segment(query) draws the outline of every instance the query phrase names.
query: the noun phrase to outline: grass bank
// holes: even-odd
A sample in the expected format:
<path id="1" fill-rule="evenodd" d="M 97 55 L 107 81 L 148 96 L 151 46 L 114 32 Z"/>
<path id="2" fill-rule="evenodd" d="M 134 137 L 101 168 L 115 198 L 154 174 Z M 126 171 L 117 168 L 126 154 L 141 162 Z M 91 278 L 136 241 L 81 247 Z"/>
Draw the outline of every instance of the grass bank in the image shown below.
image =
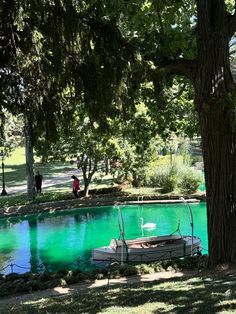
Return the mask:
<path id="1" fill-rule="evenodd" d="M 215 273 L 206 273 L 191 277 L 174 278 L 143 283 L 139 277 L 136 282 L 130 283 L 127 279 L 127 284 L 113 287 L 103 287 L 86 289 L 81 292 L 71 289 L 69 295 L 64 296 L 60 295 L 52 297 L 45 297 L 35 301 L 25 301 L 21 304 L 12 304 L 4 305 L 0 303 L 0 313 L 7 313 L 102 313 L 134 313 L 138 314 L 153 313 L 236 313 L 236 274 L 235 269 L 230 271 L 219 271 Z"/>

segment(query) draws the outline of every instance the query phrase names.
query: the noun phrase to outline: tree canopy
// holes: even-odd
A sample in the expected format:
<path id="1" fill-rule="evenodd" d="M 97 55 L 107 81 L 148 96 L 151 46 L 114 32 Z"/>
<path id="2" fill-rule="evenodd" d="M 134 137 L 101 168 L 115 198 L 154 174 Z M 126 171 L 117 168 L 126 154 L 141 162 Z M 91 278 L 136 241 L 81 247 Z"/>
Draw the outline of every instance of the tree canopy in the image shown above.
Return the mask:
<path id="1" fill-rule="evenodd" d="M 230 67 L 230 40 L 234 35 L 236 28 L 235 1 L 225 0 L 180 0 L 176 1 L 168 0 L 162 2 L 154 0 L 74 1 L 75 0 L 13 1 L 3 0 L 0 6 L 1 58 L 1 104 L 15 111 L 27 113 L 30 121 L 32 138 L 36 138 L 41 130 L 46 130 L 48 138 L 55 136 L 57 120 L 69 121 L 75 106 L 81 106 L 89 115 L 92 122 L 97 121 L 101 129 L 109 130 L 109 118 L 120 117 L 125 120 L 131 118 L 136 103 L 142 96 L 149 105 L 149 110 L 156 114 L 158 131 L 165 135 L 167 125 L 171 125 L 171 131 L 178 128 L 177 123 L 169 123 L 191 111 L 191 115 L 198 118 L 202 138 L 207 194 L 208 228 L 210 263 L 236 262 L 236 251 L 232 241 L 236 236 L 236 198 L 234 173 L 236 164 L 235 109 L 235 86 Z M 189 99 L 186 107 L 181 100 L 183 95 Z M 195 128 L 182 128 L 191 133 Z M 69 101 L 65 99 L 65 94 L 69 91 Z M 153 84 L 149 90 L 145 84 Z M 172 94 L 176 85 L 178 92 Z"/>

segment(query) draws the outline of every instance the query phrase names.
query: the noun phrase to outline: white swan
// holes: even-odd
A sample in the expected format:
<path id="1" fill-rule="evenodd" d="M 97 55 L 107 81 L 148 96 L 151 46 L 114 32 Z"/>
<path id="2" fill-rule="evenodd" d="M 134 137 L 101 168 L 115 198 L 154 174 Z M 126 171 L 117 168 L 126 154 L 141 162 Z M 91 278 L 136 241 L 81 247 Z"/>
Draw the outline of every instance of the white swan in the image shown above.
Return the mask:
<path id="1" fill-rule="evenodd" d="M 155 229 L 156 228 L 156 224 L 154 223 L 147 223 L 145 224 L 143 223 L 144 221 L 142 217 L 140 218 L 141 222 L 141 228 L 144 229 L 150 229 L 148 230 L 152 229 Z"/>

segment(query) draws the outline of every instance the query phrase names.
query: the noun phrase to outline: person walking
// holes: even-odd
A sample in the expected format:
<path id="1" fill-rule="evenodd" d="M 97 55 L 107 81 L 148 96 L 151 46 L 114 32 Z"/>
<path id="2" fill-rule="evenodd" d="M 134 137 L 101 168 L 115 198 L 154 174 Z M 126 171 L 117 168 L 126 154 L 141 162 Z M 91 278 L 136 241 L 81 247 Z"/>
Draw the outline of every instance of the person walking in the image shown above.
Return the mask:
<path id="1" fill-rule="evenodd" d="M 77 198 L 79 197 L 80 183 L 79 179 L 74 175 L 71 176 L 71 177 L 73 180 L 72 187 L 73 189 L 73 193 L 76 198 Z"/>
<path id="2" fill-rule="evenodd" d="M 38 170 L 37 173 L 35 176 L 35 183 L 36 191 L 37 195 L 39 193 L 41 193 L 42 187 L 42 183 L 43 177 L 39 172 Z"/>

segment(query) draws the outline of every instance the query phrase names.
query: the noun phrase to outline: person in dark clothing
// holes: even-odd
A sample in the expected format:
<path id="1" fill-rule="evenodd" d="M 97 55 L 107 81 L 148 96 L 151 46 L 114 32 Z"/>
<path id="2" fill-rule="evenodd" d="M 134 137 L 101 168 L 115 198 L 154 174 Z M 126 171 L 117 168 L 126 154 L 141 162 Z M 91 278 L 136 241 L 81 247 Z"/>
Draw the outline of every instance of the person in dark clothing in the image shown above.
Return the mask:
<path id="1" fill-rule="evenodd" d="M 42 187 L 42 181 L 43 177 L 39 172 L 39 170 L 35 176 L 35 179 L 36 193 L 41 193 Z"/>
<path id="2" fill-rule="evenodd" d="M 76 176 L 72 175 L 71 177 L 73 180 L 72 186 L 73 190 L 73 193 L 76 198 L 80 197 L 79 196 L 80 185 L 80 181 L 79 180 Z"/>

